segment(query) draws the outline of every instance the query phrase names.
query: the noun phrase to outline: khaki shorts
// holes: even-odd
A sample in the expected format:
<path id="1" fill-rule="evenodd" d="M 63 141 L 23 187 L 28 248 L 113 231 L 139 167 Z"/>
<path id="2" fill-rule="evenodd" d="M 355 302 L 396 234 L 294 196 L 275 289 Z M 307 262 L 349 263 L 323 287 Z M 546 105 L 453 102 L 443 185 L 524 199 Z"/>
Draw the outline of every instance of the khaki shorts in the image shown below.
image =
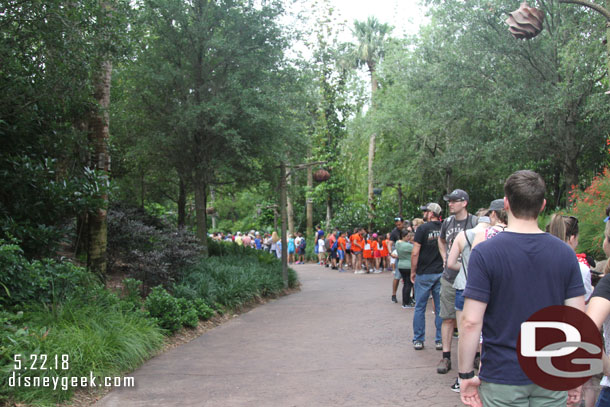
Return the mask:
<path id="1" fill-rule="evenodd" d="M 491 383 L 482 381 L 479 390 L 480 397 L 482 402 L 485 407 L 549 407 L 566 406 L 567 400 L 567 391 L 554 391 L 548 390 L 534 384 L 526 385 L 510 385 Z"/>
<path id="2" fill-rule="evenodd" d="M 456 291 L 452 283 L 448 282 L 446 279 L 441 277 L 440 304 L 440 318 L 444 320 L 447 319 L 456 319 L 455 307 L 455 303 Z"/>

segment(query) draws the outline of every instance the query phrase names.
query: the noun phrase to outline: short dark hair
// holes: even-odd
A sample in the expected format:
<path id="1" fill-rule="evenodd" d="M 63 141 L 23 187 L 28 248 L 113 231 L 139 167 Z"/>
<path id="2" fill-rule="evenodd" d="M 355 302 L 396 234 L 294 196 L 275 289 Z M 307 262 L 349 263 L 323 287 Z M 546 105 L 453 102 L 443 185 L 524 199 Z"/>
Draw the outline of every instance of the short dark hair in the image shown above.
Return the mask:
<path id="1" fill-rule="evenodd" d="M 516 218 L 523 219 L 536 219 L 538 216 L 543 205 L 546 190 L 546 186 L 544 181 L 539 174 L 530 170 L 521 170 L 514 173 L 507 178 L 504 187 L 504 191 L 509 203 L 511 211 Z"/>

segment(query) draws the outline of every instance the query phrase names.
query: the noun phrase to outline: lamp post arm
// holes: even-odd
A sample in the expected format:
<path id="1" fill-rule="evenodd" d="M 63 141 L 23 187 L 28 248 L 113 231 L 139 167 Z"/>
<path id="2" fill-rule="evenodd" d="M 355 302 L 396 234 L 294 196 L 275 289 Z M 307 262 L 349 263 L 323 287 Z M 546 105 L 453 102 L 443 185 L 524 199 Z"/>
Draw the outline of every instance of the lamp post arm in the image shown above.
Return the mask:
<path id="1" fill-rule="evenodd" d="M 609 24 L 610 22 L 610 11 L 600 5 L 587 0 L 559 0 L 559 3 L 567 3 L 581 5 L 592 9 L 602 14 L 606 19 Z"/>

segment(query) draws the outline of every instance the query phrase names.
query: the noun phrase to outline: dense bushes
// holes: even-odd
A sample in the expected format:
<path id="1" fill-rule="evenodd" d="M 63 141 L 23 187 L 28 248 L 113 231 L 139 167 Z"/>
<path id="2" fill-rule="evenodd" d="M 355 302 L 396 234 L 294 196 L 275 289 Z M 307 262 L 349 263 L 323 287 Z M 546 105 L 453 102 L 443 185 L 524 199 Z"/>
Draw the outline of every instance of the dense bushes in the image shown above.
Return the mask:
<path id="1" fill-rule="evenodd" d="M 145 288 L 156 286 L 161 284 L 166 286 L 179 279 L 180 269 L 195 263 L 201 252 L 201 248 L 195 236 L 187 231 L 173 228 L 142 210 L 122 207 L 115 205 L 108 213 L 108 265 L 110 272 L 122 272 L 143 282 Z"/>
<path id="2" fill-rule="evenodd" d="M 24 257 L 24 253 L 16 241 L 8 242 L 0 239 L 0 304 L 6 306 L 23 303 L 58 303 L 64 301 L 73 287 L 86 285 L 92 283 L 93 277 L 82 268 L 76 266 L 69 262 L 58 262 L 48 259 L 30 261 Z"/>
<path id="3" fill-rule="evenodd" d="M 262 263 L 255 257 L 247 257 L 227 256 L 222 258 L 212 257 L 203 260 L 197 264 L 185 270 L 183 280 L 174 286 L 174 292 L 176 296 L 192 300 L 200 298 L 209 304 L 219 304 L 224 307 L 233 308 L 258 297 L 273 296 L 278 294 L 284 289 L 280 262 L 276 260 L 268 264 Z M 295 287 L 298 282 L 296 274 L 293 270 L 289 269 L 289 287 Z"/>

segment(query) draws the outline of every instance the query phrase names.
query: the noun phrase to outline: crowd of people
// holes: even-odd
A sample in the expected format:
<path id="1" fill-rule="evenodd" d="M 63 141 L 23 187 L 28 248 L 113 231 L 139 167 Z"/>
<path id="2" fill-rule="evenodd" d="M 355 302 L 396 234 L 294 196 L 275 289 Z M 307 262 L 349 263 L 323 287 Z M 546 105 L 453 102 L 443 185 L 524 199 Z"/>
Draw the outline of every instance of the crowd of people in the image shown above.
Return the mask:
<path id="1" fill-rule="evenodd" d="M 604 374 L 610 371 L 610 297 L 610 277 L 604 276 L 594 288 L 592 280 L 594 261 L 583 253 L 576 253 L 579 231 L 578 220 L 575 216 L 553 215 L 545 231 L 539 229 L 538 217 L 545 207 L 545 182 L 537 173 L 525 170 L 515 172 L 505 181 L 503 198 L 493 200 L 488 207 L 469 214 L 467 191 L 457 189 L 444 196 L 450 215 L 442 221 L 442 207 L 433 201 L 421 207 L 423 217 L 408 221 L 396 216 L 394 229 L 386 234 L 359 228 L 348 231 L 333 230 L 326 234 L 320 226 L 316 228 L 314 248 L 320 265 L 343 272 L 350 270 L 355 274 L 380 273 L 386 270 L 393 273 L 391 300 L 396 303 L 399 284 L 403 281 L 402 308 L 413 308 L 413 348 L 419 351 L 425 349 L 426 309 L 431 296 L 434 314 L 435 348 L 442 356 L 436 370 L 439 375 L 452 371 L 452 340 L 458 339 L 458 373 L 451 390 L 461 393 L 462 403 L 471 406 L 577 406 L 583 397 L 585 407 L 610 407 L 610 377 L 604 376 L 600 386 L 590 380 L 584 385 L 568 391 L 549 390 L 534 383 L 523 370 L 518 360 L 517 341 L 522 323 L 538 310 L 554 305 L 563 305 L 585 311 L 605 336 Z M 232 240 L 236 243 L 281 254 L 281 242 L 276 232 L 262 235 L 252 230 L 245 234 L 237 232 L 235 236 L 214 236 L 220 240 Z M 288 261 L 299 264 L 305 261 L 306 239 L 298 233 L 288 238 Z M 610 257 L 610 205 L 608 206 L 602 250 Z M 610 261 L 602 274 L 610 274 Z"/>

